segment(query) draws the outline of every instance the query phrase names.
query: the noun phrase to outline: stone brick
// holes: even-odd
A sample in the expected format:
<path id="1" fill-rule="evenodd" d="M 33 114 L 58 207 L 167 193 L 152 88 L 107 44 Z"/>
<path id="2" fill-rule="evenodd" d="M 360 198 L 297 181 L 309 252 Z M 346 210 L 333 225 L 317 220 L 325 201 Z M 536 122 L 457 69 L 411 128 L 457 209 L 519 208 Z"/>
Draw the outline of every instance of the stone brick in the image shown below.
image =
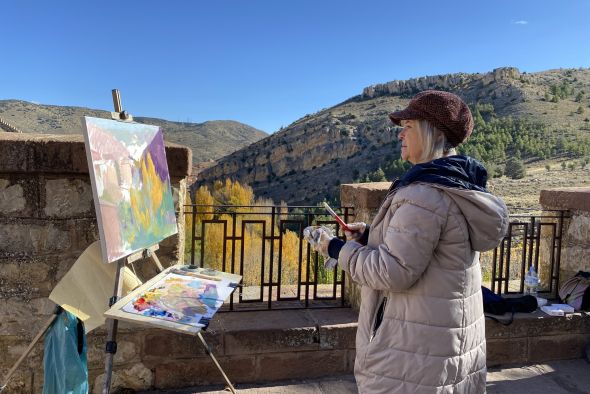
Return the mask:
<path id="1" fill-rule="evenodd" d="M 491 339 L 487 340 L 487 365 L 490 366 L 505 364 L 524 363 L 527 361 L 527 338 L 518 338 L 516 339 Z"/>
<path id="2" fill-rule="evenodd" d="M 355 347 L 355 341 L 357 328 L 357 324 L 351 324 L 346 324 L 326 326 L 320 327 L 320 349 L 350 349 Z"/>
<path id="3" fill-rule="evenodd" d="M 3 223 L 0 219 L 0 257 L 13 257 L 39 255 L 45 255 L 52 252 L 61 252 L 66 251 L 70 248 L 72 236 L 67 223 L 57 222 L 45 222 L 41 221 L 13 223 Z"/>
<path id="4" fill-rule="evenodd" d="M 555 188 L 553 189 L 541 190 L 540 197 L 540 204 L 546 209 L 578 210 L 588 212 L 590 212 L 590 187 L 571 187 L 569 188 Z"/>
<path id="5" fill-rule="evenodd" d="M 574 274 L 581 270 L 587 270 L 590 265 L 590 238 L 589 243 L 586 245 L 566 244 L 563 246 L 560 264 L 560 268 L 564 271 L 567 276 L 560 276 L 560 282 L 569 278 L 572 275 L 567 275 L 568 272 Z"/>
<path id="6" fill-rule="evenodd" d="M 7 367 L 12 367 L 25 351 L 31 342 L 28 338 L 26 339 L 13 336 L 2 336 L 0 339 L 0 353 L 2 357 L 0 361 L 0 367 L 4 368 Z M 40 341 L 41 346 L 35 346 L 29 355 L 24 361 L 24 366 L 30 365 L 34 362 L 31 360 L 39 360 L 42 356 L 42 341 Z"/>
<path id="7" fill-rule="evenodd" d="M 88 246 L 99 239 L 99 235 L 97 222 L 96 218 L 80 218 L 71 220 L 72 232 L 76 235 L 75 240 L 75 248 L 81 252 L 85 250 Z"/>
<path id="8" fill-rule="evenodd" d="M 83 216 L 83 217 L 92 216 L 94 211 L 91 186 L 89 180 L 78 179 L 74 178 L 62 178 L 58 179 L 47 179 L 45 182 L 45 192 L 43 200 L 44 206 L 44 214 L 49 217 L 62 218 L 67 218 Z"/>
<path id="9" fill-rule="evenodd" d="M 566 333 L 586 333 L 590 334 L 590 314 L 586 313 L 579 313 L 569 314 L 562 317 L 550 316 L 546 315 L 542 312 L 538 311 L 536 313 L 544 315 L 543 317 L 537 321 L 528 321 L 526 337 L 537 337 L 555 335 Z"/>
<path id="10" fill-rule="evenodd" d="M 11 378 L 6 387 L 2 392 L 4 394 L 30 394 L 38 391 L 33 391 L 33 373 L 29 370 L 24 370 L 24 368 L 21 368 L 14 373 Z M 12 366 L 5 368 L 0 368 L 0 377 L 1 375 L 3 380 L 4 378 Z M 5 383 L 4 381 L 1 383 Z"/>
<path id="11" fill-rule="evenodd" d="M 533 363 L 554 360 L 580 358 L 584 357 L 584 347 L 590 345 L 590 335 L 586 334 L 577 334 L 565 333 L 561 335 L 534 337 L 528 337 L 528 361 Z"/>
<path id="12" fill-rule="evenodd" d="M 145 390 L 151 388 L 153 384 L 154 376 L 153 372 L 142 363 L 136 363 L 130 367 L 122 368 L 123 367 L 114 368 L 111 377 L 111 392 L 117 392 L 126 391 L 123 389 L 128 389 L 134 392 L 138 390 Z M 89 375 L 89 383 L 91 393 L 101 394 L 104 383 L 105 376 L 104 372 L 91 380 Z"/>
<path id="13" fill-rule="evenodd" d="M 0 336 L 11 335 L 17 336 L 21 339 L 28 341 L 32 339 L 51 316 L 55 306 L 49 299 L 43 297 L 24 301 L 15 298 L 9 299 L 0 299 L 0 316 L 2 316 L 2 323 L 0 326 Z"/>
<path id="14" fill-rule="evenodd" d="M 311 378 L 343 373 L 348 372 L 347 367 L 349 357 L 346 350 L 324 350 L 326 351 L 298 352 L 265 354 L 258 356 L 258 381 L 267 381 L 288 379 Z"/>
<path id="15" fill-rule="evenodd" d="M 514 338 L 533 337 L 549 335 L 557 335 L 565 332 L 574 333 L 588 333 L 590 326 L 590 314 L 586 313 L 576 313 L 561 317 L 554 316 L 550 316 L 539 310 L 532 313 L 521 313 L 515 314 L 513 323 L 507 326 L 488 319 L 486 321 L 486 338 L 491 339 Z"/>
<path id="16" fill-rule="evenodd" d="M 302 311 L 279 311 L 249 312 L 247 316 L 240 313 L 225 314 L 221 323 L 225 331 L 224 340 L 225 355 L 255 354 L 269 352 L 287 352 L 295 349 L 299 351 L 319 349 L 319 335 L 313 321 Z M 263 342 L 259 339 L 263 337 Z"/>
<path id="17" fill-rule="evenodd" d="M 340 190 L 342 206 L 352 206 L 364 209 L 370 210 L 378 208 L 385 197 L 390 186 L 391 186 L 391 182 L 372 182 L 374 183 L 351 184 L 342 184 Z"/>
<path id="18" fill-rule="evenodd" d="M 52 272 L 55 266 L 55 257 L 45 257 L 43 258 L 17 259 L 0 260 L 0 298 L 17 297 L 23 299 L 27 299 L 48 296 L 53 287 L 52 278 Z"/>
<path id="19" fill-rule="evenodd" d="M 352 372 L 354 371 L 355 360 L 356 358 L 356 353 L 355 349 L 352 349 L 347 351 L 347 363 L 346 370 Z"/>
<path id="20" fill-rule="evenodd" d="M 224 383 L 223 377 L 211 359 L 207 358 L 200 358 L 188 361 L 179 361 L 157 364 L 152 368 L 155 372 L 155 376 L 154 385 L 156 389 L 169 388 L 180 388 L 193 386 Z M 230 380 L 232 384 L 256 381 L 255 366 L 255 361 L 254 357 L 248 356 L 237 356 L 233 357 L 216 357 L 219 363 Z"/>
<path id="21" fill-rule="evenodd" d="M 358 313 L 348 308 L 333 308 L 335 309 L 308 310 L 307 313 L 315 322 L 317 327 L 319 327 L 319 335 L 320 341 L 319 345 L 321 349 L 351 349 L 355 348 L 355 342 L 358 318 Z"/>
<path id="22" fill-rule="evenodd" d="M 575 244 L 585 246 L 590 249 L 590 212 L 574 212 L 569 222 L 565 236 L 567 238 L 567 242 L 571 244 Z M 587 197 L 590 198 L 590 195 Z"/>
<path id="23" fill-rule="evenodd" d="M 11 180 L 0 178 L 0 216 L 32 216 L 33 208 L 36 204 L 36 192 L 31 193 L 27 190 L 29 185 L 21 181 L 12 182 Z M 33 201 L 28 201 L 28 199 L 35 200 Z"/>
<path id="24" fill-rule="evenodd" d="M 146 335 L 144 339 L 144 355 L 145 359 L 161 358 L 171 360 L 203 356 L 207 355 L 204 347 L 197 336 L 184 334 L 162 330 L 157 330 Z M 209 330 L 202 333 L 203 337 L 215 356 L 218 357 L 223 355 L 223 334 L 218 330 L 214 330 L 209 333 Z M 211 329 L 215 323 L 211 322 Z"/>
<path id="25" fill-rule="evenodd" d="M 234 355 L 255 354 L 271 352 L 281 352 L 311 350 L 319 349 L 319 340 L 317 330 L 313 327 L 301 327 L 303 328 L 254 330 L 226 333 L 224 337 L 226 355 Z"/>
<path id="26" fill-rule="evenodd" d="M 136 336 L 128 335 L 117 335 L 117 351 L 113 359 L 115 365 L 125 365 L 131 363 L 136 363 L 141 361 L 141 338 Z M 93 333 L 89 333 L 87 337 L 87 346 L 88 364 L 89 368 L 94 367 L 99 367 L 105 363 L 105 356 L 106 336 L 98 335 L 93 335 Z"/>

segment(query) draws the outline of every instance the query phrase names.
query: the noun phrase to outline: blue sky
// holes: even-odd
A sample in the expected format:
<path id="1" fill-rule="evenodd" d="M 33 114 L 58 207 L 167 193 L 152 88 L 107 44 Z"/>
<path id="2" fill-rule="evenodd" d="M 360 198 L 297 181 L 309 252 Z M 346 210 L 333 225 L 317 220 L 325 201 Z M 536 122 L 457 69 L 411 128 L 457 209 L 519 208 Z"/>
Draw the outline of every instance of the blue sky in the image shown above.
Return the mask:
<path id="1" fill-rule="evenodd" d="M 516 66 L 522 71 L 532 72 L 556 68 L 590 67 L 590 0 L 410 1 L 287 0 L 211 1 L 95 0 L 2 0 L 0 4 L 2 57 L 0 61 L 0 99 L 19 99 L 53 105 L 69 105 L 112 110 L 111 88 L 120 88 L 124 108 L 136 116 L 150 116 L 176 121 L 236 120 L 271 133 L 305 115 L 336 104 L 361 92 L 364 87 L 397 79 L 458 72 L 486 72 L 500 66 Z"/>

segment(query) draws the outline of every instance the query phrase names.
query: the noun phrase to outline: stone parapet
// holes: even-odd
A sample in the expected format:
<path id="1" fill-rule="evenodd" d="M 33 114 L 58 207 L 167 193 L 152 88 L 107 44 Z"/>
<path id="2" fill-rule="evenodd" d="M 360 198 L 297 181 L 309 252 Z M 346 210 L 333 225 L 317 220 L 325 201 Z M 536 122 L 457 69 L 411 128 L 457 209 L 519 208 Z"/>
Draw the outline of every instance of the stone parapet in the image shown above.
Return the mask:
<path id="1" fill-rule="evenodd" d="M 354 207 L 354 220 L 358 222 L 364 222 L 370 224 L 372 220 L 386 196 L 391 184 L 390 182 L 375 182 L 371 183 L 347 184 L 342 184 L 340 188 L 340 193 L 341 205 L 344 207 Z M 347 301 L 354 309 L 358 311 L 360 307 L 360 287 L 351 280 L 346 280 L 346 297 Z"/>
<path id="2" fill-rule="evenodd" d="M 291 310 L 227 313 L 217 313 L 209 328 L 204 332 L 204 337 L 215 356 L 233 383 L 265 382 L 279 380 L 327 376 L 352 372 L 354 363 L 357 314 L 347 307 L 317 310 Z M 145 367 L 150 373 L 149 384 L 135 389 L 166 389 L 223 383 L 222 377 L 196 337 L 167 331 L 130 326 L 123 330 L 118 336 L 118 343 L 123 344 L 126 350 L 115 355 L 114 382 L 129 382 L 124 387 L 142 383 L 129 381 L 128 372 L 134 368 L 141 370 Z M 90 382 L 94 384 L 94 392 L 99 394 L 103 371 L 103 337 L 89 344 L 89 364 Z"/>
<path id="3" fill-rule="evenodd" d="M 0 133 L 0 173 L 18 173 L 25 172 L 30 173 L 89 174 L 84 144 L 84 139 L 82 135 L 65 135 L 17 133 Z M 187 147 L 181 145 L 165 142 L 169 173 L 171 177 L 185 178 L 191 174 L 192 151 Z"/>
<path id="4" fill-rule="evenodd" d="M 291 310 L 227 313 L 218 313 L 204 335 L 214 354 L 234 384 L 267 382 L 300 378 L 310 378 L 350 373 L 354 370 L 355 342 L 358 314 L 348 307 L 331 309 Z M 125 325 L 117 338 L 121 348 L 115 356 L 114 381 L 120 382 L 120 387 L 140 389 L 168 389 L 224 383 L 222 378 L 196 337 L 162 330 Z M 562 317 L 549 316 L 539 311 L 530 314 L 516 314 L 513 323 L 506 326 L 486 318 L 487 366 L 534 363 L 583 357 L 584 347 L 590 344 L 590 313 L 577 313 Z M 95 393 L 99 393 L 104 356 L 103 349 L 103 329 L 89 343 L 89 370 Z M 129 375 L 132 370 L 141 371 L 142 379 L 132 379 Z"/>
<path id="5" fill-rule="evenodd" d="M 341 205 L 347 207 L 354 207 L 355 211 L 355 220 L 370 223 L 388 192 L 391 182 L 374 182 L 372 183 L 346 184 L 341 184 L 340 193 Z"/>
<path id="6" fill-rule="evenodd" d="M 574 275 L 581 270 L 586 271 L 590 271 L 590 188 L 586 187 L 574 187 L 570 188 L 559 188 L 542 190 L 540 196 L 540 202 L 544 210 L 564 210 L 568 211 L 569 219 L 564 222 L 561 240 L 561 253 L 559 279 L 560 284 Z"/>
<path id="7" fill-rule="evenodd" d="M 4 376 L 53 312 L 54 305 L 47 297 L 76 260 L 89 245 L 98 239 L 98 231 L 84 143 L 82 135 L 49 135 L 0 133 L 0 312 L 1 316 L 0 329 L 0 376 Z M 163 264 L 181 262 L 184 256 L 184 206 L 186 193 L 186 177 L 190 174 L 191 152 L 187 147 L 166 143 L 166 151 L 179 229 L 178 235 L 169 237 L 161 243 L 158 255 Z M 42 344 L 38 344 L 32 353 L 21 366 L 4 393 L 41 393 L 43 355 Z M 119 345 L 118 361 L 126 365 L 133 364 L 127 375 L 120 374 L 121 381 L 126 382 L 133 376 L 141 376 L 145 381 L 152 370 L 139 366 L 141 359 L 137 350 L 144 345 L 130 334 Z M 104 332 L 89 334 L 90 359 L 103 358 Z"/>
<path id="8" fill-rule="evenodd" d="M 541 190 L 540 197 L 540 203 L 543 208 L 546 209 L 567 210 L 576 211 L 590 212 L 590 187 L 573 187 L 571 188 L 558 188 Z"/>
<path id="9" fill-rule="evenodd" d="M 512 324 L 504 325 L 486 318 L 487 362 L 488 366 L 535 363 L 554 360 L 580 358 L 584 357 L 584 348 L 590 344 L 590 313 L 586 312 L 576 313 L 561 317 L 550 316 L 538 310 L 529 314 L 515 314 Z"/>

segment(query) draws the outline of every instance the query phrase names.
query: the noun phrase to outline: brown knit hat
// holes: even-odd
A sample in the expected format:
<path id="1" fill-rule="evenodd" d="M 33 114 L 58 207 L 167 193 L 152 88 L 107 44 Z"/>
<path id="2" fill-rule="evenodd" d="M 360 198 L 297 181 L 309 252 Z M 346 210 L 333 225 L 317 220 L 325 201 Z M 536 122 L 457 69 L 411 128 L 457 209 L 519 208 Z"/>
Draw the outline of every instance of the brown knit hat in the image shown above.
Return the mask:
<path id="1" fill-rule="evenodd" d="M 465 141 L 470 135 L 473 129 L 474 123 L 472 115 L 467 105 L 456 95 L 448 92 L 432 90 L 426 90 L 415 95 L 404 110 L 391 113 L 389 117 L 394 124 L 400 125 L 401 120 L 407 120 L 411 119 L 420 120 L 427 120 L 435 127 L 445 134 L 449 143 L 454 147 Z"/>

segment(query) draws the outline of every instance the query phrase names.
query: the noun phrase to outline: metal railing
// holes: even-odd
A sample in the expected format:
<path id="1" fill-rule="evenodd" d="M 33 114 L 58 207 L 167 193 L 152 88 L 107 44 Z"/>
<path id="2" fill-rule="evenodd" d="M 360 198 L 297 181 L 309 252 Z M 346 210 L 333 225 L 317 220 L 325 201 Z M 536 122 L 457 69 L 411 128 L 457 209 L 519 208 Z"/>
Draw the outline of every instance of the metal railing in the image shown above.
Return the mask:
<path id="1" fill-rule="evenodd" d="M 507 234 L 497 248 L 480 256 L 485 277 L 485 261 L 491 259 L 490 289 L 496 293 L 511 294 L 523 293 L 525 275 L 530 266 L 534 266 L 541 279 L 541 287 L 539 291 L 543 296 L 552 297 L 556 295 L 559 278 L 564 223 L 569 217 L 566 211 L 545 211 L 540 215 L 530 215 L 525 214 L 511 215 Z"/>
<path id="2" fill-rule="evenodd" d="M 339 307 L 346 307 L 345 276 L 341 269 L 325 270 L 323 263 L 323 258 L 311 249 L 303 237 L 303 228 L 313 225 L 330 225 L 337 236 L 344 238 L 342 231 L 335 221 L 325 213 L 325 208 L 314 206 L 250 206 L 193 204 L 185 206 L 187 243 L 189 247 L 185 251 L 185 261 L 196 266 L 211 268 L 242 275 L 243 282 L 222 309 L 231 311 Z M 353 209 L 348 206 L 336 209 L 346 222 L 353 217 Z"/>
<path id="3" fill-rule="evenodd" d="M 333 227 L 337 236 L 344 238 L 342 231 L 335 221 L 319 206 L 259 206 L 205 205 L 195 204 L 185 206 L 187 245 L 185 261 L 190 264 L 243 275 L 243 284 L 232 296 L 222 310 L 232 311 L 340 307 L 346 306 L 345 275 L 340 269 L 326 270 L 323 264 L 323 258 L 313 251 L 303 239 L 303 228 L 312 225 L 328 225 Z M 483 284 L 498 294 L 523 293 L 525 273 L 532 264 L 540 275 L 542 283 L 539 293 L 547 297 L 555 296 L 558 285 L 564 223 L 569 217 L 566 211 L 544 211 L 541 215 L 521 214 L 511 215 L 507 234 L 496 249 L 481 254 Z M 352 207 L 342 207 L 337 209 L 345 221 L 350 221 L 355 214 Z"/>

